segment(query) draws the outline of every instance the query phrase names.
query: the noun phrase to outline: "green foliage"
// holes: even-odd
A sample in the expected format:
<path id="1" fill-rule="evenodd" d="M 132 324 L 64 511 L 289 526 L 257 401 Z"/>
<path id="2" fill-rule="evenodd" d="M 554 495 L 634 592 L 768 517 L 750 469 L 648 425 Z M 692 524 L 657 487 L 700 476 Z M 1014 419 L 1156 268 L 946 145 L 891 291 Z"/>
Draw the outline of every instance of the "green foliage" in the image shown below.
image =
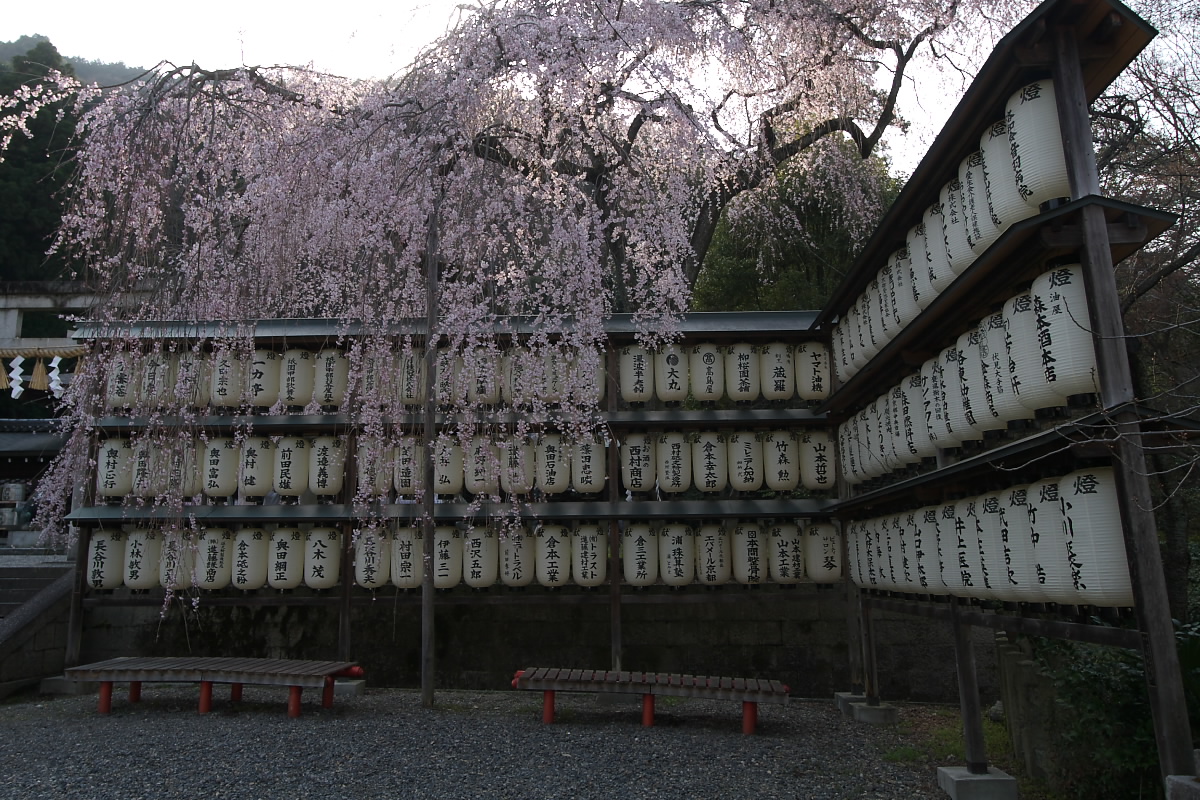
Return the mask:
<path id="1" fill-rule="evenodd" d="M 1162 796 L 1157 753 L 1141 653 L 1124 649 L 1060 641 L 1041 641 L 1036 649 L 1044 670 L 1053 680 L 1058 697 L 1054 717 L 1061 745 L 1056 782 L 1069 797 L 1091 800 Z M 1176 635 L 1186 698 L 1193 731 L 1200 720 L 1200 623 L 1180 627 Z"/>
<path id="2" fill-rule="evenodd" d="M 862 232 L 847 221 L 864 218 L 861 207 L 877 209 L 874 218 L 882 215 L 901 188 L 887 173 L 886 162 L 876 157 L 864 160 L 852 154 L 839 152 L 846 146 L 828 142 L 825 155 L 832 149 L 837 157 L 782 169 L 775 181 L 743 197 L 729 207 L 719 223 L 695 287 L 692 308 L 697 311 L 727 311 L 820 309 L 854 262 Z"/>
<path id="3" fill-rule="evenodd" d="M 60 221 L 62 210 L 58 195 L 66 179 L 68 154 L 66 148 L 73 134 L 74 122 L 69 113 L 58 119 L 52 110 L 41 114 L 29 124 L 32 138 L 15 135 L 0 167 L 0 207 L 5 211 L 0 217 L 0 281 L 49 280 L 57 277 L 65 270 L 62 261 L 45 255 Z M 10 94 L 27 81 L 35 81 L 53 68 L 71 74 L 71 68 L 49 41 L 40 41 L 25 53 L 12 58 L 10 67 L 0 68 L 0 93 Z"/>

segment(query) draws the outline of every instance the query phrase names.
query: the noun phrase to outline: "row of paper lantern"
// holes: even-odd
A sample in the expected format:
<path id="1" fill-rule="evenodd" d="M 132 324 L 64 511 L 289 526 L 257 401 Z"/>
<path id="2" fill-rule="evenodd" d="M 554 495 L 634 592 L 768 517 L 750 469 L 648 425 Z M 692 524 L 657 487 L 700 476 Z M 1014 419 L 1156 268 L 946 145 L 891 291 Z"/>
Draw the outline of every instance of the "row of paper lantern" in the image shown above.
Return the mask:
<path id="1" fill-rule="evenodd" d="M 319 497 L 334 497 L 343 490 L 347 455 L 345 439 L 334 436 L 255 436 L 239 441 L 230 437 L 195 438 L 176 450 L 149 439 L 110 438 L 100 443 L 97 456 L 96 494 L 100 498 L 155 497 L 162 495 L 261 498 L 273 492 L 283 497 L 300 497 L 309 492 Z M 835 473 L 828 431 L 816 429 L 802 431 L 666 433 L 628 433 L 620 449 L 622 484 L 631 491 L 685 492 L 693 486 L 705 492 L 774 490 L 789 491 L 802 487 L 819 490 L 832 488 Z M 543 434 L 534 441 L 494 441 L 491 437 L 474 436 L 465 448 L 451 439 L 439 442 L 433 471 L 437 494 L 526 494 L 536 489 L 545 494 L 601 492 L 607 479 L 607 448 L 598 440 L 569 442 L 560 434 Z M 376 439 L 360 440 L 357 450 L 358 491 L 366 496 L 416 496 L 423 476 L 424 450 L 417 437 L 401 437 L 395 446 Z"/>
<path id="2" fill-rule="evenodd" d="M 889 591 L 967 597 L 983 600 L 1119 607 L 1134 605 L 1114 474 L 1112 468 L 1095 468 L 941 504 L 851 523 L 846 527 L 851 579 L 859 586 Z"/>
<path id="3" fill-rule="evenodd" d="M 985 129 L 979 150 L 962 161 L 957 178 L 942 187 L 938 202 L 926 209 L 921 222 L 908 231 L 905 247 L 896 251 L 832 329 L 833 368 L 840 381 L 848 380 L 943 291 L 1012 224 L 1037 214 L 1042 203 L 1071 195 L 1052 81 L 1045 80 L 1024 87 L 1007 100 L 1005 117 Z"/>
<path id="4" fill-rule="evenodd" d="M 193 351 L 113 354 L 108 366 L 105 406 L 113 410 L 141 405 L 162 408 L 179 402 L 196 407 L 283 406 L 337 408 L 344 404 L 350 382 L 350 358 L 338 347 L 317 351 L 256 349 L 249 353 L 221 350 L 208 354 Z M 818 343 L 789 344 L 778 342 L 760 346 L 751 344 L 668 346 L 655 353 L 636 345 L 619 350 L 619 393 L 626 402 L 682 402 L 691 393 L 699 402 L 716 401 L 725 396 L 740 403 L 759 400 L 824 399 L 829 389 L 828 348 Z M 437 356 L 435 384 L 439 403 L 529 404 L 535 397 L 546 403 L 560 403 L 574 391 L 585 401 L 599 402 L 605 395 L 605 372 L 602 353 L 565 350 L 539 355 L 526 350 L 500 352 L 480 349 L 465 357 L 444 349 Z M 425 356 L 420 348 L 400 354 L 372 355 L 364 359 L 361 389 L 365 396 L 392 397 L 404 405 L 423 405 L 427 383 Z"/>
<path id="5" fill-rule="evenodd" d="M 818 401 L 827 397 L 829 390 L 829 350 L 823 343 L 807 342 L 793 346 L 782 341 L 759 346 L 745 343 L 726 346 L 704 343 L 687 346 L 666 346 L 655 353 L 637 345 L 621 348 L 619 352 L 619 383 L 621 398 L 629 403 L 643 403 L 656 398 L 665 403 L 680 403 L 690 396 L 698 402 L 713 402 L 726 397 L 735 402 L 786 401 L 798 396 L 801 400 Z"/>
<path id="6" fill-rule="evenodd" d="M 308 528 L 274 528 L 205 528 L 191 537 L 168 535 L 156 529 L 96 530 L 89 543 L 87 581 L 95 589 L 166 587 L 172 589 L 293 589 L 302 585 L 319 590 L 339 585 L 342 566 L 342 535 L 336 528 Z M 740 583 L 747 585 L 765 583 L 834 582 L 841 579 L 841 539 L 836 527 L 828 523 L 811 524 L 740 522 L 730 526 L 704 525 L 696 531 L 684 524 L 631 524 L 622 532 L 621 551 L 624 583 L 636 586 Z M 608 536 L 601 525 L 582 524 L 572 528 L 544 524 L 534 533 L 520 530 L 501 536 L 481 528 L 464 533 L 451 526 L 438 526 L 434 533 L 434 580 L 436 588 L 506 586 L 599 586 L 607 580 Z M 369 530 L 359 533 L 353 549 L 354 583 L 373 590 L 389 584 L 410 589 L 422 585 L 423 535 L 418 528 L 402 527 L 395 530 Z"/>
<path id="7" fill-rule="evenodd" d="M 874 400 L 838 428 L 843 480 L 859 483 L 936 455 L 937 449 L 953 448 L 983 438 L 986 432 L 1005 429 L 1009 422 L 1034 418 L 1036 410 L 1065 405 L 1070 396 L 1098 392 L 1096 359 L 1088 318 L 1088 308 L 1081 267 L 1077 264 L 1054 268 L 1036 277 L 1029 291 L 1010 298 L 1001 310 L 982 319 L 914 373 Z"/>

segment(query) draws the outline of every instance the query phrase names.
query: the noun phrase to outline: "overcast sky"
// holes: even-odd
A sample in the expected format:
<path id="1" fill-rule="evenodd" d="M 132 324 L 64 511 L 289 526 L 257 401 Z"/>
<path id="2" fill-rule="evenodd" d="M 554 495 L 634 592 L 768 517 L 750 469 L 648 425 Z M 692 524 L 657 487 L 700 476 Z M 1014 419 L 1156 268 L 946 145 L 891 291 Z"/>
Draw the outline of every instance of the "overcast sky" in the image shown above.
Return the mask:
<path id="1" fill-rule="evenodd" d="M 446 30 L 458 0 L 337 0 L 308 5 L 260 0 L 205 0 L 201 3 L 169 3 L 128 0 L 118 4 L 65 0 L 49 3 L 11 0 L 0 14 L 0 41 L 12 41 L 23 35 L 46 34 L 63 55 L 150 68 L 164 59 L 180 65 L 194 62 L 207 67 L 286 64 L 305 65 L 351 78 L 386 77 L 403 68 L 419 50 Z M 908 136 L 889 135 L 894 169 L 910 174 L 950 113 L 963 87 L 937 86 L 939 76 L 922 76 L 922 91 L 914 93 L 911 85 L 901 101 L 901 111 L 915 126 Z"/>

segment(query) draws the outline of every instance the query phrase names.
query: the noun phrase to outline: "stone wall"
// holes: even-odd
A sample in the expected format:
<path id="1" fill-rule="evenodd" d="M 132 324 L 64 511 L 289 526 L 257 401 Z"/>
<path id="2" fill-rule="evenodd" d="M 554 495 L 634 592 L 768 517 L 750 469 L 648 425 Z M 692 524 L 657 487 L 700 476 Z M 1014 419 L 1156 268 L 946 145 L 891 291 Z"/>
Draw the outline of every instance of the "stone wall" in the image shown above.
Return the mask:
<path id="1" fill-rule="evenodd" d="M 753 592 L 731 585 L 712 593 L 682 593 L 676 601 L 651 603 L 634 594 L 621 610 L 622 669 L 771 677 L 789 684 L 796 696 L 824 697 L 850 687 L 844 588 L 805 585 L 788 592 L 771 585 Z M 577 590 L 563 590 L 560 602 L 511 602 L 521 596 L 497 590 L 497 603 L 459 603 L 440 595 L 435 624 L 437 684 L 443 687 L 503 689 L 515 670 L 526 665 L 601 668 L 610 666 L 611 610 L 602 589 L 583 599 Z M 199 655 L 330 659 L 337 655 L 338 617 L 335 607 L 296 606 L 220 607 L 176 600 L 161 617 L 158 608 L 110 606 L 90 609 L 86 614 L 82 658 L 86 662 L 124 655 Z M 958 696 L 950 626 L 924 619 L 878 614 L 876 620 L 879 672 L 884 699 L 957 702 Z M 419 595 L 379 594 L 372 603 L 353 607 L 350 656 L 364 665 L 370 684 L 414 687 L 419 685 L 421 625 Z M 980 686 L 986 703 L 997 695 L 991 637 L 981 631 L 977 640 Z"/>
<path id="2" fill-rule="evenodd" d="M 0 621 L 0 697 L 46 677 L 62 674 L 65 662 L 71 583 L 68 572 L 14 612 Z"/>

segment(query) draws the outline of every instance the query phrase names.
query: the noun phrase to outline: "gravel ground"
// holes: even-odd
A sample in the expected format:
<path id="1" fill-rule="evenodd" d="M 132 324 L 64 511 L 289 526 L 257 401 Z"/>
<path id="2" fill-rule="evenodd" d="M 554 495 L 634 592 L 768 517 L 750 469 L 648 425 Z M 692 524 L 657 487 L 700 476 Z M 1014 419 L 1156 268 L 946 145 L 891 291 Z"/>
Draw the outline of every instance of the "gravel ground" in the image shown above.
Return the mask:
<path id="1" fill-rule="evenodd" d="M 286 689 L 246 686 L 243 702 L 232 708 L 225 687 L 215 687 L 213 714 L 196 714 L 198 690 L 194 685 L 145 684 L 142 704 L 130 705 L 122 684 L 118 684 L 110 716 L 96 714 L 94 694 L 74 697 L 23 696 L 0 704 L 0 799 L 95 798 L 170 800 L 344 798 L 548 798 L 622 800 L 629 798 L 893 798 L 907 800 L 942 799 L 932 767 L 888 762 L 882 755 L 909 742 L 901 730 L 876 728 L 847 721 L 830 701 L 793 700 L 786 706 L 760 705 L 758 734 L 740 734 L 740 705 L 727 701 L 658 699 L 655 728 L 641 728 L 638 698 L 559 693 L 557 724 L 540 723 L 541 693 L 441 691 L 435 709 L 422 709 L 418 691 L 374 688 L 362 697 L 338 697 L 333 709 L 320 709 L 318 692 L 307 691 L 301 718 L 286 718 Z"/>

